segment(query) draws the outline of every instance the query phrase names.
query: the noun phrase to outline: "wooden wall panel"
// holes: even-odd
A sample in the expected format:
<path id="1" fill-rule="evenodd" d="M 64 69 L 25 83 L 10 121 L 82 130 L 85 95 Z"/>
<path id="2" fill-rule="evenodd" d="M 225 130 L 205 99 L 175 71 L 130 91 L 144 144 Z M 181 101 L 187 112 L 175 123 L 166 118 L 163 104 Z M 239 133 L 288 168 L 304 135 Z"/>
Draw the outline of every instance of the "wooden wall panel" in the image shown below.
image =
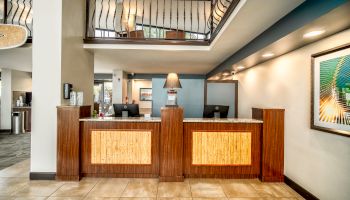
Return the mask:
<path id="1" fill-rule="evenodd" d="M 126 131 L 121 130 L 109 130 L 107 131 L 92 131 L 91 136 L 91 163 L 94 164 L 151 164 L 151 131 L 134 131 L 130 130 Z"/>
<path id="2" fill-rule="evenodd" d="M 179 107 L 167 107 L 161 109 L 161 121 L 160 154 L 160 181 L 184 181 L 183 170 L 183 109 Z"/>
<path id="3" fill-rule="evenodd" d="M 127 122 L 105 121 L 100 121 L 96 122 L 90 121 L 81 122 L 81 138 L 82 142 L 81 149 L 81 172 L 84 176 L 101 177 L 159 177 L 159 144 L 160 122 Z M 122 131 L 151 132 L 151 164 L 121 164 L 123 163 L 115 164 L 93 164 L 91 158 L 91 151 L 92 153 L 91 144 L 91 135 L 92 131 Z"/>
<path id="4" fill-rule="evenodd" d="M 192 165 L 211 165 L 222 166 L 247 165 L 251 165 L 251 132 L 192 132 Z"/>
<path id="5" fill-rule="evenodd" d="M 262 124 L 256 123 L 189 123 L 184 123 L 184 171 L 185 177 L 210 178 L 257 178 L 260 173 L 260 135 Z M 192 156 L 193 132 L 205 132 L 251 132 L 251 165 L 233 165 L 235 166 L 225 165 L 221 166 L 215 165 L 193 165 L 192 162 L 193 158 Z"/>
<path id="6" fill-rule="evenodd" d="M 262 138 L 262 156 L 261 154 L 262 160 L 261 175 L 260 177 L 262 181 L 273 182 L 280 181 L 281 183 L 284 179 L 284 109 L 265 109 L 253 108 L 252 113 L 252 117 L 255 119 L 259 119 L 264 121 L 263 127 Z"/>
<path id="7" fill-rule="evenodd" d="M 58 106 L 57 109 L 57 164 L 56 179 L 61 180 L 80 180 L 80 167 L 79 162 L 80 154 L 79 149 L 80 145 L 79 132 L 79 119 L 85 117 L 90 117 L 91 113 L 91 106 Z"/>

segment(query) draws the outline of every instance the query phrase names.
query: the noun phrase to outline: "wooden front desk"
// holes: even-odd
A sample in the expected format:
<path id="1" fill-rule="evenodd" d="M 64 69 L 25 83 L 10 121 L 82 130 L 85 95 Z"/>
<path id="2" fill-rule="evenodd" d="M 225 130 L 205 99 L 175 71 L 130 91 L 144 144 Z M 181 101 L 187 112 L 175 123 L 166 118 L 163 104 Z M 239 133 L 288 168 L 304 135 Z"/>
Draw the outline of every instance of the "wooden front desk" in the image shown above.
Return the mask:
<path id="1" fill-rule="evenodd" d="M 271 121 L 275 120 L 259 118 L 256 110 L 254 119 L 183 119 L 183 108 L 162 108 L 162 118 L 82 118 L 78 120 L 68 120 L 64 122 L 79 124 L 79 136 L 69 137 L 70 141 L 65 141 L 70 130 L 66 127 L 57 127 L 62 130 L 58 132 L 57 179 L 64 180 L 78 180 L 66 178 L 87 176 L 100 177 L 136 177 L 140 178 L 153 177 L 159 177 L 160 181 L 183 181 L 185 177 L 212 178 L 255 178 L 259 177 L 264 181 L 282 181 L 283 173 L 283 165 L 270 165 L 268 161 L 277 158 L 282 160 L 278 162 L 283 164 L 283 147 L 280 146 L 283 130 L 275 128 L 272 122 L 267 125 L 261 120 Z M 74 154 L 75 158 L 70 155 L 61 153 L 71 144 L 78 144 L 79 153 Z M 76 171 L 71 172 L 64 165 L 68 158 Z M 263 156 L 262 152 L 269 152 L 269 156 Z M 279 137 L 267 137 L 270 133 Z M 269 146 L 280 148 L 271 150 Z M 67 169 L 62 171 L 59 167 Z"/>

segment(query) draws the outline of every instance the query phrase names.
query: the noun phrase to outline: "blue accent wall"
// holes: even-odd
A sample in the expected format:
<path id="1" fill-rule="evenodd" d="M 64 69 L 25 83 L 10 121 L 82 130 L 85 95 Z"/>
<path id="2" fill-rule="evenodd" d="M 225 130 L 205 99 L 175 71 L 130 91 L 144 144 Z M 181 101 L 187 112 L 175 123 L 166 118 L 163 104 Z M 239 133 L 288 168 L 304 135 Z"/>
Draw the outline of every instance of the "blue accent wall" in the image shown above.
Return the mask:
<path id="1" fill-rule="evenodd" d="M 228 118 L 232 118 L 236 116 L 234 116 L 235 110 L 235 94 L 235 84 L 237 83 L 208 83 L 207 88 L 207 104 L 210 105 L 222 105 L 229 106 Z"/>
<path id="2" fill-rule="evenodd" d="M 184 117 L 189 118 L 195 118 L 202 117 L 203 113 L 204 103 L 204 91 L 205 79 L 183 79 L 182 80 L 180 76 L 180 81 L 183 89 L 179 89 L 177 95 L 178 105 L 184 108 Z M 152 114 L 153 117 L 160 117 L 160 109 L 165 106 L 167 99 L 167 89 L 163 88 L 165 82 L 165 78 L 152 78 L 152 93 L 153 97 Z"/>

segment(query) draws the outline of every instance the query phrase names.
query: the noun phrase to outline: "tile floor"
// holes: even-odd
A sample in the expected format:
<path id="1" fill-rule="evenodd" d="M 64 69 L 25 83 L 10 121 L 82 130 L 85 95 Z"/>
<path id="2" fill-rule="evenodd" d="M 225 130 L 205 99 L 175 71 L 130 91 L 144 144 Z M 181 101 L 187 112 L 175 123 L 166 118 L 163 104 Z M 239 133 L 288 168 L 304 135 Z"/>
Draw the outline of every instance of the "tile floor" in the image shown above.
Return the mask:
<path id="1" fill-rule="evenodd" d="M 28 177 L 29 171 L 29 159 L 0 171 L 0 200 L 39 200 L 43 199 L 54 200 L 78 200 L 82 199 L 91 200 L 113 200 L 118 199 L 122 200 L 135 199 L 147 199 L 151 200 L 155 199 L 168 200 L 208 200 L 212 199 L 225 200 L 243 200 L 280 199 L 297 200 L 303 198 L 283 183 L 262 183 L 256 179 L 245 180 L 239 179 L 187 179 L 183 182 L 177 182 L 173 183 L 165 182 L 158 182 L 158 179 L 108 178 L 85 178 L 79 182 L 40 181 L 29 181 Z"/>

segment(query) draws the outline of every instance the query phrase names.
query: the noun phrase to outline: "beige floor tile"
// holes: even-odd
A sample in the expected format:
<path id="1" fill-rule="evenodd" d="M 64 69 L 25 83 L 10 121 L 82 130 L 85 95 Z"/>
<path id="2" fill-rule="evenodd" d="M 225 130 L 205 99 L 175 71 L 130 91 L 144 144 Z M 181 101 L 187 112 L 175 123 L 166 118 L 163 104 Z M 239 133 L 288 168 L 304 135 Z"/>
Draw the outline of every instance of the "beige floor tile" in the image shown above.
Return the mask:
<path id="1" fill-rule="evenodd" d="M 234 181 L 232 182 L 225 182 L 221 184 L 222 187 L 226 195 L 231 198 L 236 197 L 260 197 L 259 194 L 249 182 L 238 182 Z"/>
<path id="2" fill-rule="evenodd" d="M 0 178 L 0 196 L 10 196 L 14 193 L 22 189 L 28 185 L 29 183 L 29 182 L 28 178 Z"/>
<path id="3" fill-rule="evenodd" d="M 193 198 L 193 200 L 228 200 L 228 198 L 224 197 L 220 197 L 222 198 Z"/>
<path id="4" fill-rule="evenodd" d="M 130 180 L 131 179 L 119 178 L 109 178 L 107 179 L 103 179 L 96 184 L 92 190 L 88 193 L 87 197 L 90 199 L 92 199 L 98 197 L 120 197 L 122 193 L 125 189 Z"/>
<path id="5" fill-rule="evenodd" d="M 294 195 L 286 189 L 284 188 L 283 183 L 261 183 L 259 184 L 251 184 L 258 192 L 261 197 L 294 197 Z"/>
<path id="6" fill-rule="evenodd" d="M 283 183 L 282 186 L 295 197 L 299 198 L 300 199 L 304 199 L 300 194 L 295 191 L 287 185 Z"/>
<path id="7" fill-rule="evenodd" d="M 121 198 L 117 197 L 87 197 L 82 200 L 118 200 Z"/>
<path id="8" fill-rule="evenodd" d="M 80 200 L 83 198 L 79 197 L 51 197 L 47 198 L 47 200 Z"/>
<path id="9" fill-rule="evenodd" d="M 236 198 L 229 198 L 229 200 L 268 200 L 266 198 L 256 197 L 250 197 L 246 198 L 242 197 L 238 197 Z"/>
<path id="10" fill-rule="evenodd" d="M 226 196 L 220 184 L 220 180 L 218 179 L 189 179 L 191 189 L 192 197 L 195 198 L 217 198 L 226 197 Z"/>
<path id="11" fill-rule="evenodd" d="M 157 197 L 191 197 L 191 191 L 190 186 L 188 181 L 184 181 L 186 182 L 163 182 L 159 183 L 158 188 L 158 192 Z"/>
<path id="12" fill-rule="evenodd" d="M 182 197 L 173 197 L 175 198 L 171 197 L 158 197 L 157 200 L 192 200 L 192 198 Z"/>
<path id="13" fill-rule="evenodd" d="M 53 194 L 50 196 L 57 197 L 83 197 L 87 195 L 92 189 L 95 185 L 97 183 L 93 182 L 86 182 L 81 181 L 83 182 L 72 182 L 66 183 L 61 187 Z"/>
<path id="14" fill-rule="evenodd" d="M 134 198 L 130 197 L 132 198 L 122 197 L 124 198 L 119 198 L 119 200 L 156 200 L 156 198 L 150 198 L 136 197 Z"/>
<path id="15" fill-rule="evenodd" d="M 45 200 L 49 197 L 16 197 L 12 200 Z"/>
<path id="16" fill-rule="evenodd" d="M 24 197 L 37 196 L 39 197 L 44 196 L 49 196 L 52 194 L 66 182 L 50 181 L 30 181 L 28 185 L 27 185 L 22 189 L 17 192 L 14 193 L 14 196 Z"/>
<path id="17" fill-rule="evenodd" d="M 14 165 L 4 169 L 0 171 L 0 177 L 29 177 L 29 170 L 30 168 L 28 163 L 27 165 L 25 161 L 22 161 L 26 164 L 18 163 Z"/>
<path id="18" fill-rule="evenodd" d="M 132 179 L 127 186 L 121 197 L 151 197 L 155 198 L 157 195 L 158 179 Z"/>

